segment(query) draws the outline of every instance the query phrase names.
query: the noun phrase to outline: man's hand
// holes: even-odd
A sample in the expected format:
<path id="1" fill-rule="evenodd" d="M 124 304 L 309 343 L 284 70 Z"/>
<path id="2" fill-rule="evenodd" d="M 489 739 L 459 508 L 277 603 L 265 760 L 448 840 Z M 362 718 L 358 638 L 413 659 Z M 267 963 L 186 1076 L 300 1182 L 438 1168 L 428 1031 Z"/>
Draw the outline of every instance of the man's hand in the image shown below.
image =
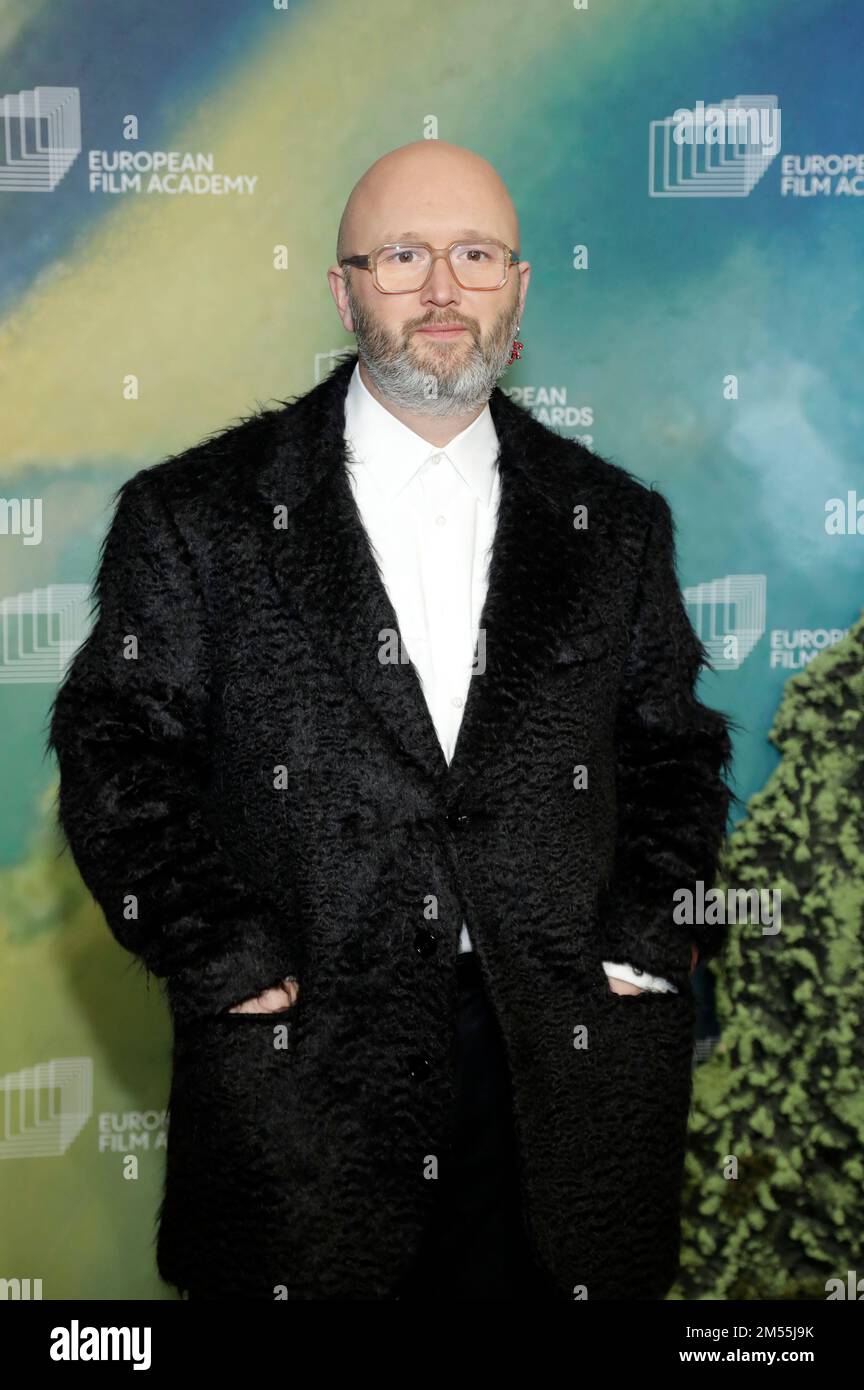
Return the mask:
<path id="1" fill-rule="evenodd" d="M 608 984 L 613 993 L 624 995 L 636 995 L 646 992 L 640 987 L 636 986 L 629 982 L 613 977 L 608 977 Z M 691 975 L 695 969 L 698 962 L 698 948 L 694 943 L 691 947 Z"/>
<path id="2" fill-rule="evenodd" d="M 623 995 L 637 995 L 646 992 L 641 988 L 629 982 L 610 976 L 608 978 L 608 985 L 612 992 Z"/>
<path id="3" fill-rule="evenodd" d="M 295 1003 L 299 990 L 299 985 L 296 980 L 288 979 L 278 986 L 270 987 L 257 996 L 229 1009 L 228 1012 L 257 1013 L 268 1013 L 277 1012 L 291 1006 Z"/>

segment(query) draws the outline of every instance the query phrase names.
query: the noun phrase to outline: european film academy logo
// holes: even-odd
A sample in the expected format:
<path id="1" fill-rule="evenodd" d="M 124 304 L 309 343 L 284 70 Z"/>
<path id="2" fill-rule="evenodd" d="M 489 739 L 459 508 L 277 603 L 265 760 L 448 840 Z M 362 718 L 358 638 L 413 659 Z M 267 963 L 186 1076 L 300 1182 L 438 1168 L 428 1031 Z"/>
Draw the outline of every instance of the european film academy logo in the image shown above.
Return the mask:
<path id="1" fill-rule="evenodd" d="M 25 592 L 0 600 L 0 685 L 15 684 L 55 683 L 62 679 L 68 664 L 84 639 L 89 625 L 88 603 L 90 591 L 86 584 L 58 584 Z"/>
<path id="2" fill-rule="evenodd" d="M 649 196 L 658 198 L 709 197 L 746 197 L 760 180 L 781 149 L 781 114 L 775 95 L 741 96 L 708 106 L 698 100 L 693 110 L 679 108 L 669 117 L 649 123 Z"/>
<path id="3" fill-rule="evenodd" d="M 41 86 L 0 97 L 0 191 L 25 192 L 52 192 L 82 151 L 80 97 L 78 88 Z M 110 195 L 143 194 L 214 196 L 254 194 L 259 175 L 217 171 L 213 152 L 193 150 L 150 150 L 137 147 L 139 120 L 131 113 L 123 118 L 123 149 L 90 149 L 87 153 L 88 186 L 90 193 Z"/>
<path id="4" fill-rule="evenodd" d="M 65 1153 L 91 1117 L 93 1096 L 93 1060 L 84 1056 L 56 1059 L 0 1077 L 0 1159 L 56 1157 Z"/>
<path id="5" fill-rule="evenodd" d="M 765 631 L 767 579 L 765 575 L 744 574 L 726 576 L 683 589 L 683 597 L 697 635 L 704 643 L 715 670 L 738 669 L 753 649 Z"/>
<path id="6" fill-rule="evenodd" d="M 24 192 L 51 192 L 63 178 L 81 151 L 81 126 L 79 93 L 77 88 L 45 86 L 0 97 L 0 190 Z"/>

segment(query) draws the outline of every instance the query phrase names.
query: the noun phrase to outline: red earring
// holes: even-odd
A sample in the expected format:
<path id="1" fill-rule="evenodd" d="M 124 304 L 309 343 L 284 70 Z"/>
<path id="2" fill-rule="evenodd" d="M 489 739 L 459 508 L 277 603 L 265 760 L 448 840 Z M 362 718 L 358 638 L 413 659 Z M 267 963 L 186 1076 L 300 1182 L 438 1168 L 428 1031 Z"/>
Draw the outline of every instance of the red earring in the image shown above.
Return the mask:
<path id="1" fill-rule="evenodd" d="M 516 360 L 520 359 L 522 350 L 524 347 L 524 343 L 520 342 L 518 339 L 514 338 L 510 357 L 507 366 L 511 365 Z M 519 325 L 517 323 L 516 332 L 518 333 L 519 329 Z"/>

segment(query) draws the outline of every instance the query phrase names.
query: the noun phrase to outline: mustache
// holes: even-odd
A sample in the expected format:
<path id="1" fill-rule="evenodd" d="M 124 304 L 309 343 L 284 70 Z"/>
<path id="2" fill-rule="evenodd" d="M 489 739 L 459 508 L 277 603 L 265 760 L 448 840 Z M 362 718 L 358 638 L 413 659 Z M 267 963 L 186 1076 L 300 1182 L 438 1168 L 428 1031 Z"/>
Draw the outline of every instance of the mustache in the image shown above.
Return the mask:
<path id="1" fill-rule="evenodd" d="M 461 327 L 471 332 L 475 332 L 475 324 L 458 318 L 449 318 L 447 319 L 425 319 L 409 326 L 407 332 L 413 332 L 425 328 L 436 328 Z"/>

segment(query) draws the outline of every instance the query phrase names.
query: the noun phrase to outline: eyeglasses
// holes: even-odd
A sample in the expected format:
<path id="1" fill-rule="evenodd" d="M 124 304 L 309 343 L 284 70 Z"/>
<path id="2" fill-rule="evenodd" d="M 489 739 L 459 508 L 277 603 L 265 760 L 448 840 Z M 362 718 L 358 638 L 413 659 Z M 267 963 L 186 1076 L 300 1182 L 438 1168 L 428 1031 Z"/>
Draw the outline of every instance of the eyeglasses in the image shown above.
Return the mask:
<path id="1" fill-rule="evenodd" d="M 423 288 L 430 277 L 435 259 L 446 257 L 453 275 L 459 285 L 467 290 L 496 290 L 506 283 L 510 267 L 520 261 L 520 253 L 494 238 L 480 241 L 455 242 L 443 249 L 436 249 L 425 243 L 384 244 L 368 254 L 345 257 L 338 264 L 371 270 L 376 288 L 383 293 L 392 294 L 416 292 Z"/>

